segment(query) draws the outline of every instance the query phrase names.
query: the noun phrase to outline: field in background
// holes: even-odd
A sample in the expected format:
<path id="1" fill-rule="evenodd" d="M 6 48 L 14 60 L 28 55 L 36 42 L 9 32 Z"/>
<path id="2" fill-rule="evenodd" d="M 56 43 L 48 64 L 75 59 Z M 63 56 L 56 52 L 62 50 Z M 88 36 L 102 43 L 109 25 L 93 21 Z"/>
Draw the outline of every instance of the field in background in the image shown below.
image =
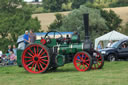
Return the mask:
<path id="1" fill-rule="evenodd" d="M 55 20 L 55 16 L 53 16 L 57 13 L 41 13 L 39 14 L 33 14 L 32 17 L 38 17 L 39 21 L 40 19 L 41 25 L 41 29 L 45 31 L 48 31 L 48 26 Z M 114 13 L 117 13 L 121 18 L 122 20 L 123 18 L 123 24 L 122 22 L 123 26 L 127 21 L 128 23 L 128 7 L 120 7 L 116 8 L 105 8 L 105 10 L 110 10 L 110 9 L 114 11 L 116 12 Z M 58 12 L 64 15 L 66 15 L 71 12 Z"/>
<path id="2" fill-rule="evenodd" d="M 128 21 L 128 7 L 119 7 L 115 8 L 106 8 L 106 10 L 110 10 L 110 9 L 114 11 L 115 13 L 119 15 L 122 20 L 123 20 L 122 25 L 125 25 Z"/>
<path id="3" fill-rule="evenodd" d="M 94 70 L 83 72 L 78 72 L 74 67 L 72 63 L 71 64 L 67 64 L 63 67 L 58 68 L 56 72 L 50 72 L 43 74 L 31 74 L 25 71 L 24 68 L 20 68 L 16 66 L 4 67 L 0 67 L 0 85 L 128 85 L 128 61 L 119 61 L 115 62 L 105 62 L 104 68 L 100 70 Z"/>
<path id="4" fill-rule="evenodd" d="M 41 13 L 39 14 L 33 14 L 32 17 L 37 17 L 39 20 L 41 24 L 41 29 L 45 31 L 48 31 L 48 26 L 56 19 L 55 14 L 57 13 Z M 56 12 L 64 15 L 66 15 L 70 12 Z"/>

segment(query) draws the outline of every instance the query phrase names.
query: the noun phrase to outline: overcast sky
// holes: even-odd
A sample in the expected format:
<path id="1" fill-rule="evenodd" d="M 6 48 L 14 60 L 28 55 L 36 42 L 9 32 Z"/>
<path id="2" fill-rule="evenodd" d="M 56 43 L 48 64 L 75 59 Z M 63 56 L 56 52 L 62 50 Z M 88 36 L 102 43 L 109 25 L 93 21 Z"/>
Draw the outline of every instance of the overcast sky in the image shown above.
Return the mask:
<path id="1" fill-rule="evenodd" d="M 36 0 L 23 0 L 26 2 L 31 2 Z M 43 0 L 38 0 L 41 1 Z"/>

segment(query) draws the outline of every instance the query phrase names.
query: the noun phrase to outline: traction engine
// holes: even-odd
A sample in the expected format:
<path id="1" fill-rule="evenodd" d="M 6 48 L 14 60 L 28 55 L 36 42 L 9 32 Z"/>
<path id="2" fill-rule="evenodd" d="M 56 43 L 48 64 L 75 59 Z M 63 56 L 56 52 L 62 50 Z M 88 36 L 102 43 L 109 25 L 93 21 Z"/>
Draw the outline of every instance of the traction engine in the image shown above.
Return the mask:
<path id="1" fill-rule="evenodd" d="M 65 64 L 73 62 L 75 68 L 79 71 L 86 71 L 92 69 L 100 69 L 103 67 L 104 63 L 104 59 L 98 51 L 94 50 L 93 45 L 89 38 L 89 28 L 88 30 L 89 21 L 88 23 L 89 19 L 88 14 L 84 14 L 85 35 L 85 39 L 84 41 L 80 41 L 80 37 L 78 33 L 76 31 L 70 38 L 68 34 L 66 38 L 63 37 L 63 36 L 60 32 L 54 31 L 47 32 L 45 36 L 40 40 L 36 40 L 35 43 L 28 45 L 24 50 L 18 49 L 17 54 L 17 62 L 18 66 L 21 66 L 25 68 L 25 70 L 26 70 L 31 73 L 43 73 L 49 70 L 55 70 L 59 67 L 64 65 Z M 54 37 L 50 37 L 50 34 L 54 35 L 52 36 Z"/>

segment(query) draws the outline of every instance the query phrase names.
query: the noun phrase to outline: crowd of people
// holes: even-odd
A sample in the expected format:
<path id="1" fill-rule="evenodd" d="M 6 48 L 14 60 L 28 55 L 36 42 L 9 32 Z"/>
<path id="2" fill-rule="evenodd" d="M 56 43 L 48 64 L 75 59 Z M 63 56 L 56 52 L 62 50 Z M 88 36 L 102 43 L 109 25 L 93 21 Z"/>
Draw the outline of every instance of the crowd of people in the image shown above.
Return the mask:
<path id="1" fill-rule="evenodd" d="M 0 65 L 4 66 L 7 65 L 12 65 L 16 64 L 17 58 L 17 49 L 15 45 L 11 46 L 12 45 L 8 45 L 8 49 L 4 55 L 1 50 L 0 53 Z M 34 34 L 32 30 L 28 31 L 26 29 L 24 36 L 23 36 L 25 48 L 28 44 L 34 43 L 36 39 L 36 35 Z"/>
<path id="2" fill-rule="evenodd" d="M 17 56 L 17 49 L 15 45 L 11 46 L 12 45 L 8 45 L 8 49 L 6 53 L 4 55 L 1 50 L 0 55 L 0 65 L 4 65 L 2 66 L 8 65 L 12 65 L 16 64 Z"/>

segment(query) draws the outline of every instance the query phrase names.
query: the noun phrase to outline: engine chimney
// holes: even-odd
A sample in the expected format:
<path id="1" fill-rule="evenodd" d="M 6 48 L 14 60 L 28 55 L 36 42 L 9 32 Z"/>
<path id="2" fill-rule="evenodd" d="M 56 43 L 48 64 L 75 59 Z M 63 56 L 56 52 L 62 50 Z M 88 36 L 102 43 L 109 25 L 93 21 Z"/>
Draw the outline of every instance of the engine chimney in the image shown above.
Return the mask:
<path id="1" fill-rule="evenodd" d="M 84 50 L 91 50 L 93 47 L 92 43 L 90 39 L 89 32 L 89 14 L 83 14 L 84 23 L 85 31 L 85 36 L 84 45 L 83 46 Z"/>
<path id="2" fill-rule="evenodd" d="M 88 40 L 89 38 L 89 14 L 83 14 L 84 23 L 85 31 L 85 40 Z"/>

